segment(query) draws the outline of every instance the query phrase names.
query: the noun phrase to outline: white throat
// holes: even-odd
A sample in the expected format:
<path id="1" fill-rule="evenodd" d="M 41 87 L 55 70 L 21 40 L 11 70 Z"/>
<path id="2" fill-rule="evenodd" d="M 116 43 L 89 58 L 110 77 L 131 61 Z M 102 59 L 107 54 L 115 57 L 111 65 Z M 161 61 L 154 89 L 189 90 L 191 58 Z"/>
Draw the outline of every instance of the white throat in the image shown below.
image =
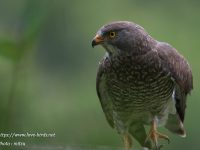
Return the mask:
<path id="1" fill-rule="evenodd" d="M 118 48 L 108 44 L 104 44 L 103 46 L 106 50 L 110 56 L 114 56 L 119 55 L 120 51 Z"/>

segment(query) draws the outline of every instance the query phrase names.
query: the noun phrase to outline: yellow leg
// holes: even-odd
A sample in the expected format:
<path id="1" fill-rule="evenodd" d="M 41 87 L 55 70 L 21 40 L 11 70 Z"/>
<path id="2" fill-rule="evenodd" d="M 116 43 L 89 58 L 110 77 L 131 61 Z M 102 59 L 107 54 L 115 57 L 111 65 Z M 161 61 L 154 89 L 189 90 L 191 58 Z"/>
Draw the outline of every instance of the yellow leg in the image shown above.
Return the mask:
<path id="1" fill-rule="evenodd" d="M 159 149 L 158 142 L 158 140 L 159 138 L 167 140 L 169 144 L 170 141 L 168 136 L 160 133 L 157 131 L 156 121 L 154 120 L 153 120 L 151 128 L 146 140 L 147 142 L 149 139 L 150 138 L 152 140 L 155 145 L 155 147 Z"/>
<path id="2" fill-rule="evenodd" d="M 124 134 L 123 139 L 125 147 L 125 150 L 131 150 L 132 145 L 132 141 L 131 136 L 127 133 L 128 134 Z"/>

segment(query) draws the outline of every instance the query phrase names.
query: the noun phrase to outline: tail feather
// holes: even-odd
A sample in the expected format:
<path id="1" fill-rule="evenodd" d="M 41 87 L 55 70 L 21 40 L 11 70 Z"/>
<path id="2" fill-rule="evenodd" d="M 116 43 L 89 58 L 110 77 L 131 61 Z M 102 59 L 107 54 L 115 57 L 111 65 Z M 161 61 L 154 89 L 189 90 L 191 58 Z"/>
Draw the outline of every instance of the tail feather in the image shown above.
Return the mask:
<path id="1" fill-rule="evenodd" d="M 147 137 L 145 129 L 143 124 L 141 123 L 133 123 L 130 128 L 129 131 L 130 134 L 139 142 L 142 147 L 145 147 L 150 149 L 152 148 L 152 144 L 150 140 L 148 139 L 147 141 Z"/>
<path id="2" fill-rule="evenodd" d="M 179 114 L 169 114 L 167 122 L 165 126 L 167 129 L 173 133 L 175 133 L 181 136 L 182 137 L 186 137 L 186 132 L 184 128 L 183 124 L 179 116 L 177 115 Z"/>

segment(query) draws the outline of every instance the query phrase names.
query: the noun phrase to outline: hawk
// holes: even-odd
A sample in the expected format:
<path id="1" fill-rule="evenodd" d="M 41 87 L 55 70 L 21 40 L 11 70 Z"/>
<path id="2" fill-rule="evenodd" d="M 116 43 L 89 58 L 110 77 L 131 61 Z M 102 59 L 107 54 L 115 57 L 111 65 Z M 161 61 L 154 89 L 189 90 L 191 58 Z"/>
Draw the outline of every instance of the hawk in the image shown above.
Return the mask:
<path id="1" fill-rule="evenodd" d="M 159 149 L 158 140 L 160 137 L 169 141 L 168 136 L 157 131 L 157 126 L 163 126 L 173 133 L 179 134 L 182 138 L 186 136 L 186 132 L 183 125 L 186 106 L 186 98 L 187 96 L 193 88 L 193 82 L 192 73 L 189 65 L 185 58 L 174 48 L 169 44 L 164 42 L 160 42 L 151 37 L 142 27 L 134 23 L 126 21 L 118 21 L 107 24 L 100 28 L 92 41 L 92 46 L 101 45 L 107 51 L 99 66 L 96 81 L 96 88 L 99 99 L 107 120 L 111 127 L 116 129 L 119 134 L 123 136 L 123 138 L 126 150 L 130 150 L 132 146 L 132 138 L 135 138 L 141 145 L 143 147 L 150 149 Z M 150 131 L 146 133 L 144 125 L 150 125 Z"/>

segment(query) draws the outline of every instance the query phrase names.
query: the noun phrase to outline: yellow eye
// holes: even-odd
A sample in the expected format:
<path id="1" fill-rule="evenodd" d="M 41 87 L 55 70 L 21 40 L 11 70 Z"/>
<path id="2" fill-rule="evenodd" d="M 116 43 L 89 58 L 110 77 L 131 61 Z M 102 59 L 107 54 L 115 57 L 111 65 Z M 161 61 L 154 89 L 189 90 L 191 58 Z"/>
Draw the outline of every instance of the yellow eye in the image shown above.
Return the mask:
<path id="1" fill-rule="evenodd" d="M 114 38 L 116 35 L 116 33 L 112 31 L 109 33 L 109 36 L 110 38 Z"/>

